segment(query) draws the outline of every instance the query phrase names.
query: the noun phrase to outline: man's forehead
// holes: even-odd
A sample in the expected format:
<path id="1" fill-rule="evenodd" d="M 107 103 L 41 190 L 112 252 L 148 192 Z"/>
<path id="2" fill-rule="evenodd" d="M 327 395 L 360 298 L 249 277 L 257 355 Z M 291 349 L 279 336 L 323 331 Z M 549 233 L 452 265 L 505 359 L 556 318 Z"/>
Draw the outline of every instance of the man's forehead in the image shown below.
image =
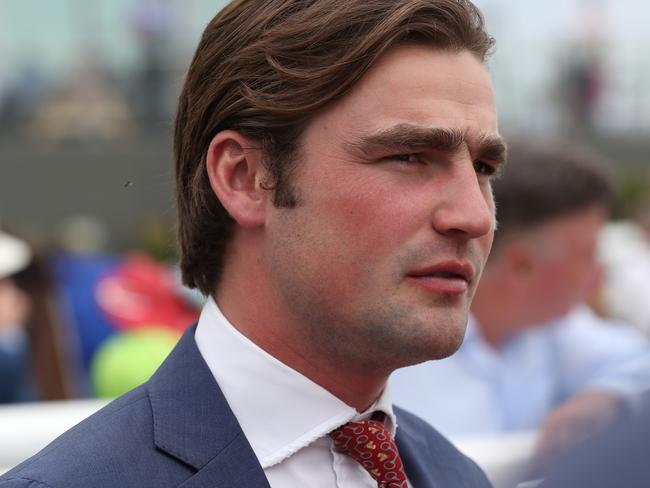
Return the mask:
<path id="1" fill-rule="evenodd" d="M 468 125 L 475 124 L 480 131 L 496 130 L 496 106 L 491 79 L 484 64 L 468 51 L 454 52 L 417 45 L 395 46 L 381 57 L 336 105 L 343 105 L 347 114 L 365 115 L 369 112 L 382 117 L 380 124 L 403 122 L 413 122 L 423 125 L 439 125 L 449 118 L 464 119 Z M 375 118 L 364 123 L 378 122 Z"/>
<path id="2" fill-rule="evenodd" d="M 409 85 L 412 80 L 426 79 L 429 83 L 433 80 L 438 80 L 441 88 L 451 80 L 450 88 L 462 89 L 482 92 L 486 95 L 492 94 L 489 72 L 484 62 L 479 59 L 470 51 L 465 49 L 461 50 L 445 49 L 424 44 L 399 44 L 394 46 L 376 60 L 358 83 L 358 85 L 371 84 L 375 79 L 389 90 L 399 87 Z M 462 76 L 467 74 L 471 76 Z"/>

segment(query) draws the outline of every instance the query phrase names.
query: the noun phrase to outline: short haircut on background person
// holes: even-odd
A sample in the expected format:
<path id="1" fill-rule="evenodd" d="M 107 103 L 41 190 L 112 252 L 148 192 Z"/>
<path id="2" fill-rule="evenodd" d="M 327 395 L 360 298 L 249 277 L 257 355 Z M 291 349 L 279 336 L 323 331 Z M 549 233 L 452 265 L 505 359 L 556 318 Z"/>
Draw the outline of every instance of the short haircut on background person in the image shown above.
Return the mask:
<path id="1" fill-rule="evenodd" d="M 510 141 L 508 152 L 508 171 L 493 183 L 493 190 L 497 208 L 498 227 L 493 244 L 493 251 L 497 250 L 503 242 L 511 236 L 537 227 L 554 219 L 591 206 L 599 206 L 609 211 L 615 197 L 607 168 L 607 162 L 589 148 L 567 142 L 542 142 Z"/>

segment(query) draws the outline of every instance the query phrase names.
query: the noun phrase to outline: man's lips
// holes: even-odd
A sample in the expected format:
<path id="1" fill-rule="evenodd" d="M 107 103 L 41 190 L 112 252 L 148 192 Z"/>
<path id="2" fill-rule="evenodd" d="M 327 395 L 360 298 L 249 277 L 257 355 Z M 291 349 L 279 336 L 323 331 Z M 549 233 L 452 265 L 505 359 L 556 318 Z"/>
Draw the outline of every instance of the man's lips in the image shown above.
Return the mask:
<path id="1" fill-rule="evenodd" d="M 432 293 L 453 294 L 458 294 L 465 293 L 468 289 L 469 285 L 473 280 L 476 272 L 474 267 L 470 262 L 452 261 L 446 261 L 437 264 L 421 268 L 409 273 L 408 278 L 418 285 L 423 287 Z"/>

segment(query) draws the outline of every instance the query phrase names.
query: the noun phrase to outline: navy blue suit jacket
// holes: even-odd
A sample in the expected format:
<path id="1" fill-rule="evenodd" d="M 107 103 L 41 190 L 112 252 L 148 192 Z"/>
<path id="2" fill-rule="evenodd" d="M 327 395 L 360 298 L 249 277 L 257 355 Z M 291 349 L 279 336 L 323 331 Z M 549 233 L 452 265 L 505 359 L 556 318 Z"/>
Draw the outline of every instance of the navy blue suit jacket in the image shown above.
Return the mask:
<path id="1" fill-rule="evenodd" d="M 162 488 L 171 487 L 194 488 L 269 488 L 268 482 L 257 459 L 210 371 L 196 347 L 193 326 L 185 334 L 174 350 L 148 382 L 114 401 L 58 438 L 40 452 L 0 478 L 0 488 Z M 399 424 L 396 440 L 407 475 L 415 488 L 450 487 L 490 487 L 489 483 L 481 470 L 424 421 L 404 411 L 396 409 Z"/>
<path id="2" fill-rule="evenodd" d="M 644 401 L 639 407 L 639 411 L 632 412 L 622 418 L 607 430 L 564 456 L 551 472 L 540 488 L 572 488 L 576 487 L 603 488 L 650 488 L 650 396 L 646 395 Z"/>

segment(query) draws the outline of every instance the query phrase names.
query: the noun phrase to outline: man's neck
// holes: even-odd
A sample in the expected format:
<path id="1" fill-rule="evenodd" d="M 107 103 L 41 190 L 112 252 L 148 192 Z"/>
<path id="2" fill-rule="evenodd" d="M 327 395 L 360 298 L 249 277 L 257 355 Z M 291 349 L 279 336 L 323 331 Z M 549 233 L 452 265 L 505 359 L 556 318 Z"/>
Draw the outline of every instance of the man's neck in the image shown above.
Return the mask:
<path id="1" fill-rule="evenodd" d="M 386 385 L 390 372 L 369 368 L 365 370 L 339 360 L 334 360 L 322 351 L 309 347 L 309 341 L 304 338 L 304 329 L 292 320 L 264 293 L 260 293 L 259 280 L 253 280 L 259 285 L 243 286 L 234 283 L 222 284 L 214 297 L 223 314 L 236 329 L 259 347 L 283 363 L 311 380 L 360 412 L 364 411 L 378 399 Z"/>

